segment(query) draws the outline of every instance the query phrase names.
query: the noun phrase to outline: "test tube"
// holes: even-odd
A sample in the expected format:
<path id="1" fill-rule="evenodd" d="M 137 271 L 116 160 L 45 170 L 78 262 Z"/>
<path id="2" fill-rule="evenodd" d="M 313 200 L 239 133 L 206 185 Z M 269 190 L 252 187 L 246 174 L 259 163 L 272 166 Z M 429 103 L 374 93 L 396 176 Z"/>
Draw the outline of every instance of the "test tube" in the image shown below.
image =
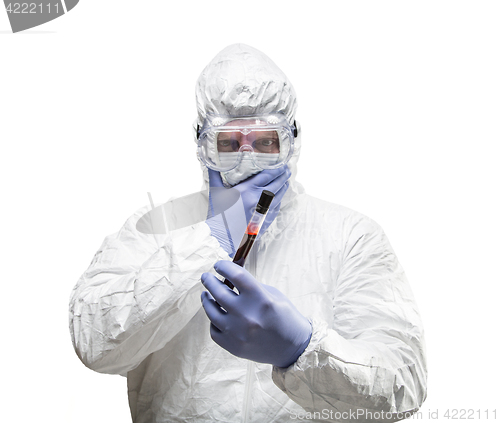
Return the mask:
<path id="1" fill-rule="evenodd" d="M 246 259 L 256 239 L 274 197 L 273 193 L 264 189 L 257 204 L 256 209 L 251 218 L 244 235 L 232 261 L 242 267 L 243 267 Z M 224 280 L 225 284 L 233 290 L 234 286 L 229 280 Z"/>

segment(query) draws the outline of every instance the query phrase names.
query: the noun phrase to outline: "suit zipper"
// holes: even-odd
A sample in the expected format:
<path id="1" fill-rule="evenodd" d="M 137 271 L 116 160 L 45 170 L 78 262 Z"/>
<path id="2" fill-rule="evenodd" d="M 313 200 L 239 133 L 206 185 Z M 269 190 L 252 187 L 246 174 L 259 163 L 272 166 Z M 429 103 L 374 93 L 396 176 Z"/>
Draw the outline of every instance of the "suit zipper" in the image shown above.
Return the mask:
<path id="1" fill-rule="evenodd" d="M 249 360 L 247 363 L 247 372 L 246 376 L 244 396 L 243 411 L 243 416 L 242 423 L 248 423 L 250 414 L 251 404 L 251 394 L 252 390 L 254 369 L 255 363 Z"/>
<path id="2" fill-rule="evenodd" d="M 255 363 L 252 361 L 248 361 L 247 366 L 247 372 L 246 377 L 244 394 L 243 411 L 243 416 L 242 423 L 248 423 L 250 417 L 251 401 L 251 397 L 254 375 Z M 257 279 L 256 271 L 257 269 L 256 262 L 257 240 L 249 254 L 249 262 L 247 259 L 246 266 L 248 271 Z"/>

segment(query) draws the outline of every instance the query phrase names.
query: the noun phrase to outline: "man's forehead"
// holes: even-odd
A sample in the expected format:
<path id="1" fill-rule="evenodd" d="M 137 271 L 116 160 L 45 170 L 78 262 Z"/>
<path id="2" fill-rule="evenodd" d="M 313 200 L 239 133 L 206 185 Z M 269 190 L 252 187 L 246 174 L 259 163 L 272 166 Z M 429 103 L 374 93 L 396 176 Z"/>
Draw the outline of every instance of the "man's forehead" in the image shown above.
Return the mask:
<path id="1" fill-rule="evenodd" d="M 264 129 L 260 130 L 256 128 L 256 124 L 250 125 L 247 120 L 246 122 L 249 127 L 251 125 L 253 129 L 244 130 L 245 125 L 241 125 L 233 122 L 229 123 L 230 126 L 240 126 L 243 128 L 239 130 L 238 129 L 223 131 L 218 134 L 218 139 L 221 139 L 246 136 L 255 138 L 260 138 L 264 137 L 269 138 L 279 138 L 277 131 L 272 129 L 268 130 Z"/>

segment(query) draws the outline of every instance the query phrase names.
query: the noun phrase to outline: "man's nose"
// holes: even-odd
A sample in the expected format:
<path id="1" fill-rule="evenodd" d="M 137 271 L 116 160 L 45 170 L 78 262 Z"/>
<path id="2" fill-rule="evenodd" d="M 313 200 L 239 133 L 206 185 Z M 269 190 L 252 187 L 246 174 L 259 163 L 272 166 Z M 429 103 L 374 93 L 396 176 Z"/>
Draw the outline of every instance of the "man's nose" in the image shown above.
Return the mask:
<path id="1" fill-rule="evenodd" d="M 250 137 L 250 134 L 246 135 L 242 134 L 242 135 L 239 141 L 240 149 L 242 151 L 253 149 L 252 145 L 253 143 L 253 137 Z"/>

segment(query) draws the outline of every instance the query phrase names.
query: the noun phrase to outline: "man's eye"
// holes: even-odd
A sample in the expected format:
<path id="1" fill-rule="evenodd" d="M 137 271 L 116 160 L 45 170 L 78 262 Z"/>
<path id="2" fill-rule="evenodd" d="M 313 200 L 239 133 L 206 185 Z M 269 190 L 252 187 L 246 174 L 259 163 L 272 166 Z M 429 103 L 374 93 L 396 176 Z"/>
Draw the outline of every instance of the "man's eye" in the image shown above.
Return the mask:
<path id="1" fill-rule="evenodd" d="M 220 140 L 219 139 L 218 144 L 221 146 L 225 147 L 230 146 L 231 142 L 230 140 Z"/>
<path id="2" fill-rule="evenodd" d="M 261 144 L 264 146 L 269 146 L 273 145 L 276 141 L 272 139 L 263 139 L 265 140 L 261 140 L 260 143 Z"/>

